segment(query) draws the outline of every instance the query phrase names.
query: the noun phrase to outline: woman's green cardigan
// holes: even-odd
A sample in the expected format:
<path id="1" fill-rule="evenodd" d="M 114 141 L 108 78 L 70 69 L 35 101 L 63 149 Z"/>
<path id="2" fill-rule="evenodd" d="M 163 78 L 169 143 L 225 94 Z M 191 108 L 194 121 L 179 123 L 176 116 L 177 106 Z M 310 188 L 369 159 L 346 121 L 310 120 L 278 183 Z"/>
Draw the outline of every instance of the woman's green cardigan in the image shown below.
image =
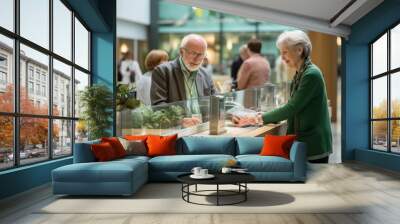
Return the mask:
<path id="1" fill-rule="evenodd" d="M 287 134 L 297 134 L 297 140 L 307 143 L 307 154 L 308 160 L 313 160 L 322 158 L 328 156 L 332 151 L 332 135 L 329 116 L 326 89 L 324 79 L 321 71 L 316 65 L 312 64 L 310 60 L 306 60 L 302 68 L 295 76 L 291 85 L 291 96 L 287 104 L 281 107 L 268 112 L 264 113 L 262 117 L 265 124 L 285 120 L 287 119 L 288 125 Z"/>

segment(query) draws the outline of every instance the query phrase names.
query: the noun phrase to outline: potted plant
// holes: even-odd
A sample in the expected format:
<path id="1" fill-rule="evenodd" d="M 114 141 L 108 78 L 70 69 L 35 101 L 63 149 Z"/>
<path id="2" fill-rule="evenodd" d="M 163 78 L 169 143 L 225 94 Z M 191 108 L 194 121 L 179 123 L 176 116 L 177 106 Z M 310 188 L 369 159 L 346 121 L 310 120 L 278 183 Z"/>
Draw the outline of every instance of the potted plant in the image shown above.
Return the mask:
<path id="1" fill-rule="evenodd" d="M 165 108 L 156 110 L 153 111 L 151 108 L 147 108 L 142 111 L 143 121 L 143 127 L 151 129 L 166 129 L 175 127 L 179 126 L 179 123 L 183 117 L 183 109 L 179 106 L 170 106 Z"/>
<path id="2" fill-rule="evenodd" d="M 111 91 L 104 85 L 96 84 L 85 88 L 80 94 L 80 107 L 82 108 L 82 112 L 81 119 L 85 121 L 88 131 L 88 136 L 89 140 L 100 138 L 105 136 L 109 136 L 109 132 L 107 130 L 111 127 L 112 123 L 111 116 L 112 118 L 112 112 L 113 100 Z"/>
<path id="3" fill-rule="evenodd" d="M 133 114 L 133 110 L 141 106 L 141 102 L 140 101 L 136 99 L 135 92 L 135 88 L 129 85 L 124 84 L 120 84 L 117 86 L 116 101 L 116 108 L 117 112 L 116 117 L 117 135 L 122 135 L 122 129 L 127 129 L 131 128 Z"/>
<path id="4" fill-rule="evenodd" d="M 124 84 L 120 84 L 117 88 L 116 99 L 116 109 L 117 111 L 121 111 L 125 109 L 134 109 L 140 106 L 141 105 L 140 101 L 136 99 L 135 94 L 134 88 L 129 86 L 129 85 Z"/>
<path id="5" fill-rule="evenodd" d="M 149 106 L 142 106 L 132 111 L 131 115 L 132 119 L 132 123 L 130 125 L 131 128 L 136 129 L 140 129 L 141 132 L 148 134 L 159 134 L 169 130 L 179 128 L 180 122 L 183 118 L 184 111 L 182 107 L 173 105 L 163 108 L 159 108 L 155 109 Z"/>

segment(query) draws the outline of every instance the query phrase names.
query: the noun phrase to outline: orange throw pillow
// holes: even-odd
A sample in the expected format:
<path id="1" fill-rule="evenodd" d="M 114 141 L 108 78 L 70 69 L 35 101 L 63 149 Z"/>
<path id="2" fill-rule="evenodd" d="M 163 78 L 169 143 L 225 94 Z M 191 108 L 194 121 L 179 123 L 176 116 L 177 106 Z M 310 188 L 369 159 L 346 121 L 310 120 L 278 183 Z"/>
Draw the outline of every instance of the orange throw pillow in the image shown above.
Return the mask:
<path id="1" fill-rule="evenodd" d="M 103 137 L 101 140 L 101 142 L 109 142 L 112 147 L 114 151 L 117 158 L 121 158 L 126 156 L 126 151 L 123 146 L 120 142 L 118 138 L 114 137 Z"/>
<path id="2" fill-rule="evenodd" d="M 148 156 L 152 157 L 156 156 L 167 155 L 175 155 L 176 153 L 176 146 L 177 134 L 169 136 L 148 136 L 147 141 L 148 152 Z"/>
<path id="3" fill-rule="evenodd" d="M 149 135 L 126 135 L 123 137 L 127 140 L 137 140 L 146 141 Z"/>
<path id="4" fill-rule="evenodd" d="M 109 161 L 117 158 L 111 144 L 107 142 L 103 142 L 98 144 L 93 144 L 91 145 L 91 149 L 97 161 L 103 162 L 104 161 Z"/>
<path id="5" fill-rule="evenodd" d="M 290 149 L 292 145 L 296 138 L 296 135 L 278 136 L 270 135 L 266 135 L 264 139 L 263 147 L 260 153 L 260 155 L 265 156 L 279 156 L 288 159 L 290 158 Z"/>

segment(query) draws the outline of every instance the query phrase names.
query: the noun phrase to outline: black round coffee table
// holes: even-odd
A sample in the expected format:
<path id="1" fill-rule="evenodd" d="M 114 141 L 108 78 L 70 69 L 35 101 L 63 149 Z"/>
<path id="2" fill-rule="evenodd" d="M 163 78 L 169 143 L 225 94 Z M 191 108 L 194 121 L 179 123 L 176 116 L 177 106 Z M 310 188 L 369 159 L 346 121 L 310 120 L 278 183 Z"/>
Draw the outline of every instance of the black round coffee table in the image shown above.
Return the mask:
<path id="1" fill-rule="evenodd" d="M 247 201 L 247 193 L 249 190 L 246 184 L 255 180 L 255 178 L 253 175 L 246 173 L 231 173 L 225 174 L 219 173 L 213 174 L 215 177 L 211 179 L 194 179 L 190 177 L 191 173 L 186 174 L 178 175 L 177 180 L 182 183 L 182 199 L 189 203 L 203 205 L 217 205 L 217 206 L 238 204 Z M 190 196 L 216 197 L 216 204 L 206 204 L 194 202 L 190 200 Z M 239 200 L 229 203 L 221 203 L 221 197 L 231 197 L 234 196 L 241 196 Z M 216 190 L 198 190 L 197 185 L 216 185 Z M 234 185 L 238 186 L 237 190 L 228 190 L 220 189 L 220 185 Z M 195 190 L 190 192 L 190 186 L 195 186 Z M 210 192 L 215 192 L 215 194 L 205 194 Z"/>

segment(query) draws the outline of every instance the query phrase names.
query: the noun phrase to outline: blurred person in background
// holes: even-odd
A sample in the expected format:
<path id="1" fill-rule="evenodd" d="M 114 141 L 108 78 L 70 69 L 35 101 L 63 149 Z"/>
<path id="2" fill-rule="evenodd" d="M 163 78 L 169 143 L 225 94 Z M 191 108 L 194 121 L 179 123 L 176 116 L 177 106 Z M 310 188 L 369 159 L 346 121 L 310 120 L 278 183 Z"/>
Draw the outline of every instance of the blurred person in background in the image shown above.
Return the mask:
<path id="1" fill-rule="evenodd" d="M 270 73 L 270 65 L 267 59 L 261 55 L 262 44 L 260 40 L 253 38 L 247 44 L 249 58 L 244 61 L 239 70 L 237 77 L 237 89 L 240 90 L 249 88 L 260 87 L 268 81 Z"/>
<path id="2" fill-rule="evenodd" d="M 137 61 L 133 60 L 133 56 L 131 52 L 127 51 L 123 56 L 118 66 L 118 75 L 117 80 L 118 78 L 118 84 L 121 84 L 128 85 L 132 86 L 139 81 L 142 75 L 142 72 Z"/>
<path id="3" fill-rule="evenodd" d="M 206 72 L 211 78 L 213 74 L 213 67 L 210 63 L 208 57 L 205 57 L 203 61 L 202 66 Z"/>
<path id="4" fill-rule="evenodd" d="M 237 75 L 240 68 L 242 64 L 245 60 L 249 58 L 249 55 L 247 45 L 245 44 L 246 45 L 242 45 L 239 49 L 239 54 L 238 58 L 234 60 L 231 66 L 231 75 L 232 83 L 231 87 L 232 89 L 236 89 L 237 87 Z"/>
<path id="5" fill-rule="evenodd" d="M 167 52 L 163 50 L 151 50 L 147 55 L 145 59 L 145 66 L 147 70 L 147 72 L 143 74 L 143 75 L 137 84 L 137 99 L 141 101 L 143 104 L 147 105 L 151 105 L 150 92 L 151 87 L 152 71 L 159 65 L 169 60 L 169 57 Z"/>

